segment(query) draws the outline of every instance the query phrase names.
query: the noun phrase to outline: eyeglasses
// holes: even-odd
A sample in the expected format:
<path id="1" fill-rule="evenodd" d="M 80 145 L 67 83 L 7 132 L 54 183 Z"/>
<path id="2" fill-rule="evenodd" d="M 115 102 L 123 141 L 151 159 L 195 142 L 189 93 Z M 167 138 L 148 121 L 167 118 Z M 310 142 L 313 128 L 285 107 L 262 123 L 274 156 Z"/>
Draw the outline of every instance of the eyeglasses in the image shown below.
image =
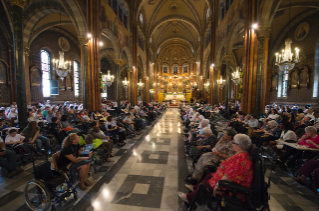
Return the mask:
<path id="1" fill-rule="evenodd" d="M 234 142 L 232 142 L 232 144 L 238 145 L 240 145 Z"/>

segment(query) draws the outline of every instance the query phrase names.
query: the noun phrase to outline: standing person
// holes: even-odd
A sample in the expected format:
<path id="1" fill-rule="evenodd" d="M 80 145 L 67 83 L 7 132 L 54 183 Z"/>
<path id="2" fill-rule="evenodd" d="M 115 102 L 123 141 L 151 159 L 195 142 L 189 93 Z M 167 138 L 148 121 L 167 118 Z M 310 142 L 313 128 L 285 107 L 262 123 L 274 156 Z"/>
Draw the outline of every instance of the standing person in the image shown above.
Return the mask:
<path id="1" fill-rule="evenodd" d="M 83 149 L 82 150 L 79 144 L 80 140 L 80 139 L 78 135 L 74 133 L 71 133 L 63 142 L 62 149 L 57 163 L 58 167 L 60 170 L 69 171 L 70 173 L 70 177 L 71 183 L 75 183 L 76 179 L 76 171 L 79 170 L 80 181 L 78 185 L 78 187 L 82 190 L 87 190 L 87 186 L 91 186 L 92 184 L 88 179 L 88 174 L 90 167 L 90 161 L 87 160 L 92 156 L 92 151 L 91 154 L 90 152 L 88 157 L 79 157 Z"/>
<path id="2" fill-rule="evenodd" d="M 34 144 L 32 143 L 36 143 L 36 147 L 39 153 L 40 151 L 41 153 L 42 144 L 44 144 L 45 148 L 45 149 L 49 154 L 51 153 L 50 146 L 50 141 L 49 139 L 45 137 L 40 135 L 40 127 L 38 127 L 38 123 L 34 121 L 30 121 L 32 122 L 29 122 L 27 127 L 22 131 L 21 135 L 26 137 L 27 143 Z"/>

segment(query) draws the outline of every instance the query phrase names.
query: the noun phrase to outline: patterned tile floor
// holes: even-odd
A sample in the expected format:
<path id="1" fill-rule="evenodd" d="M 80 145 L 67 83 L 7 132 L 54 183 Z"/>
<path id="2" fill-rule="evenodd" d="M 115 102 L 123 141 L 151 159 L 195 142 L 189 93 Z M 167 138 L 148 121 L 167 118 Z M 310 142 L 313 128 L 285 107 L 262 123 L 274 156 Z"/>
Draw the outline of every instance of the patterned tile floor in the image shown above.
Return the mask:
<path id="1" fill-rule="evenodd" d="M 183 181 L 186 175 L 192 170 L 190 167 L 190 159 L 185 156 L 184 149 L 184 138 L 181 134 L 181 126 L 178 108 L 169 108 L 157 122 L 152 127 L 148 127 L 142 135 L 127 141 L 129 143 L 122 148 L 115 151 L 114 163 L 108 163 L 101 166 L 97 166 L 97 173 L 93 174 L 91 180 L 94 184 L 90 189 L 84 192 L 78 189 L 79 199 L 76 201 L 72 198 L 63 204 L 62 208 L 57 207 L 57 210 L 80 210 L 91 211 L 108 210 L 113 211 L 129 209 L 131 211 L 170 211 L 185 210 L 182 202 L 177 195 L 178 191 L 187 192 Z M 269 203 L 272 211 L 283 211 L 288 210 L 297 211 L 302 210 L 306 211 L 319 210 L 319 197 L 314 195 L 306 188 L 297 184 L 292 180 L 290 175 L 279 170 L 271 174 L 271 187 L 269 191 L 271 197 Z M 29 209 L 24 202 L 23 190 L 27 182 L 33 178 L 32 171 L 32 164 L 24 166 L 26 171 L 16 177 L 11 179 L 0 177 L 0 211 L 28 211 Z M 218 130 L 222 131 L 225 127 L 226 120 L 221 120 Z M 207 210 L 204 206 L 197 210 Z M 271 173 L 267 171 L 267 177 Z"/>

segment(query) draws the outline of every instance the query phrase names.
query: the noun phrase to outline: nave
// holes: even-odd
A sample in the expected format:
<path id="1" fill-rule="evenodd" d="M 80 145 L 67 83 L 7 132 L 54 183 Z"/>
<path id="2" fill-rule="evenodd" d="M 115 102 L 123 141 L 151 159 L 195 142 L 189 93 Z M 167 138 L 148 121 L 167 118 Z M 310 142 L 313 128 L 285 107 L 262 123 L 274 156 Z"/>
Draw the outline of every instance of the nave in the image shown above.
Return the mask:
<path id="1" fill-rule="evenodd" d="M 184 150 L 184 142 L 185 138 L 182 134 L 182 125 L 180 119 L 179 110 L 176 108 L 168 108 L 152 127 L 147 127 L 143 134 L 127 141 L 127 145 L 114 151 L 116 162 L 103 164 L 104 172 L 99 171 L 90 178 L 94 184 L 86 191 L 77 190 L 80 198 L 76 201 L 72 199 L 64 203 L 62 208 L 58 208 L 58 210 L 109 210 L 115 211 L 129 209 L 133 211 L 167 211 L 186 210 L 182 200 L 178 198 L 177 191 L 187 192 L 184 180 L 187 174 L 192 172 L 191 159 L 186 157 Z M 318 210 L 319 204 L 319 198 L 306 188 L 293 181 L 291 175 L 279 169 L 272 173 L 267 170 L 266 181 L 271 175 L 271 186 L 269 190 L 270 198 L 269 204 L 272 211 L 286 211 L 290 210 L 297 211 L 307 211 Z M 30 209 L 25 204 L 23 190 L 25 186 L 33 177 L 31 164 L 24 166 L 25 172 L 13 179 L 9 179 L 1 177 L 0 190 L 0 211 L 25 211 Z M 220 121 L 219 132 L 225 128 L 225 121 Z M 207 210 L 204 206 L 197 209 L 200 210 Z"/>

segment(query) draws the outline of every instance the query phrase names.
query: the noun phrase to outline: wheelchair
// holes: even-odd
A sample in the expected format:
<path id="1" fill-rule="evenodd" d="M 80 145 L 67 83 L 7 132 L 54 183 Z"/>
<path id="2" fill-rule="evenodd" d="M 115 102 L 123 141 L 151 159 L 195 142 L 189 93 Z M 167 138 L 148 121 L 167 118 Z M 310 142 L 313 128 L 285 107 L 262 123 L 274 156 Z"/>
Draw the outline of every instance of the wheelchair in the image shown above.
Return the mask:
<path id="1" fill-rule="evenodd" d="M 250 187 L 248 188 L 236 183 L 225 181 L 219 181 L 219 186 L 225 189 L 221 189 L 222 196 L 219 195 L 213 198 L 213 194 L 208 191 L 203 184 L 200 185 L 192 202 L 188 206 L 187 210 L 192 211 L 196 210 L 198 206 L 205 205 L 211 210 L 216 211 L 254 211 L 259 210 L 264 206 L 268 204 L 269 197 L 267 191 L 269 187 L 269 183 L 265 183 L 265 171 L 263 167 L 261 157 L 258 149 L 253 144 L 249 150 L 249 153 L 253 162 L 254 175 L 253 180 Z M 245 202 L 242 201 L 235 197 L 240 193 L 245 195 Z"/>
<path id="2" fill-rule="evenodd" d="M 45 211 L 51 208 L 52 211 L 56 211 L 55 205 L 58 204 L 61 208 L 62 204 L 62 201 L 64 201 L 66 197 L 73 195 L 73 197 L 76 201 L 78 198 L 77 193 L 74 186 L 71 183 L 67 174 L 60 170 L 51 168 L 51 164 L 48 160 L 48 158 L 46 155 L 46 162 L 40 164 L 36 166 L 34 165 L 34 161 L 33 159 L 34 179 L 29 182 L 26 186 L 24 190 L 24 195 L 26 204 L 31 210 L 38 211 Z"/>

